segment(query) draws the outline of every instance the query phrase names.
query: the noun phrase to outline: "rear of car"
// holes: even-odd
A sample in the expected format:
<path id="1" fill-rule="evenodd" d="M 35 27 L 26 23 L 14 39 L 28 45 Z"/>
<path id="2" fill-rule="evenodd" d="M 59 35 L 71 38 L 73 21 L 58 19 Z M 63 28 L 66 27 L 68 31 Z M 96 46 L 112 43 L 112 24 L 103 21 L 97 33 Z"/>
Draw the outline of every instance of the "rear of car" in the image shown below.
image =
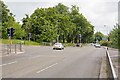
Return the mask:
<path id="1" fill-rule="evenodd" d="M 62 43 L 55 43 L 53 46 L 54 51 L 56 49 L 62 50 L 63 48 L 64 50 L 64 45 L 63 47 Z"/>
<path id="2" fill-rule="evenodd" d="M 102 45 L 98 44 L 93 45 L 97 48 L 101 48 L 101 46 Z"/>

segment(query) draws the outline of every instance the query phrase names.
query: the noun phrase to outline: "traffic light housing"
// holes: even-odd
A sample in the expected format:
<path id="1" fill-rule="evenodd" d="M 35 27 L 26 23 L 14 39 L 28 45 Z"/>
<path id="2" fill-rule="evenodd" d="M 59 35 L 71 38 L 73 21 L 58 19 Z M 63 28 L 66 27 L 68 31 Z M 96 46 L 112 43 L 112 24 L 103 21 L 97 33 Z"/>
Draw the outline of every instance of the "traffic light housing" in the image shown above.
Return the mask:
<path id="1" fill-rule="evenodd" d="M 14 31 L 16 29 L 11 28 L 11 37 L 13 37 Z"/>
<path id="2" fill-rule="evenodd" d="M 10 36 L 10 29 L 7 29 L 7 35 Z"/>
<path id="3" fill-rule="evenodd" d="M 7 32 L 8 36 L 13 37 L 13 36 L 15 29 L 11 28 L 7 29 Z"/>

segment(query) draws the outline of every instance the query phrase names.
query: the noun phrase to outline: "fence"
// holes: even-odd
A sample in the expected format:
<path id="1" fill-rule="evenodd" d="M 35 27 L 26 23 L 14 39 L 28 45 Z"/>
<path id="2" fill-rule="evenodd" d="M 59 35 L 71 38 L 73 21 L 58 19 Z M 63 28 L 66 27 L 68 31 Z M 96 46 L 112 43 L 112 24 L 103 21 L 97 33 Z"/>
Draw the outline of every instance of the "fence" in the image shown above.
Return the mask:
<path id="1" fill-rule="evenodd" d="M 107 65 L 108 77 L 109 78 L 113 80 L 117 80 L 117 78 L 113 65 L 112 61 L 109 54 L 108 50 L 106 50 L 106 55 Z"/>
<path id="2" fill-rule="evenodd" d="M 2 47 L 2 52 L 3 56 L 5 54 L 15 53 L 24 51 L 23 50 L 23 46 L 20 42 L 20 44 L 3 44 Z"/>

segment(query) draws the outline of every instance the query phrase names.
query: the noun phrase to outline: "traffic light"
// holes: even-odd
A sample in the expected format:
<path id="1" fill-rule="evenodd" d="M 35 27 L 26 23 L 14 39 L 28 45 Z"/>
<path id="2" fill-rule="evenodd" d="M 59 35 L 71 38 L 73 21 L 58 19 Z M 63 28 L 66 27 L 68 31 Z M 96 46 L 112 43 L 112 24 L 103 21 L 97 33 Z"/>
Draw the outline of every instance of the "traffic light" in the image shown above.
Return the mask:
<path id="1" fill-rule="evenodd" d="M 110 38 L 108 36 L 108 41 L 110 41 Z"/>
<path id="2" fill-rule="evenodd" d="M 16 29 L 10 28 L 11 32 L 11 37 L 13 37 L 14 31 Z"/>
<path id="3" fill-rule="evenodd" d="M 13 36 L 15 29 L 11 28 L 7 29 L 7 32 L 8 36 L 13 37 Z"/>
<path id="4" fill-rule="evenodd" d="M 10 29 L 7 29 L 7 35 L 10 36 Z"/>

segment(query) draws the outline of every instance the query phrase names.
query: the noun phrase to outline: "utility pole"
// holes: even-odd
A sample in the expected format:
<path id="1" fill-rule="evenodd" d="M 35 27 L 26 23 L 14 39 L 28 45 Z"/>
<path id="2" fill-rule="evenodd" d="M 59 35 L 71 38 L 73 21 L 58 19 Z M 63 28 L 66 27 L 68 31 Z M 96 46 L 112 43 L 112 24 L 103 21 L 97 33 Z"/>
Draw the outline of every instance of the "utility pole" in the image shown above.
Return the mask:
<path id="1" fill-rule="evenodd" d="M 108 49 L 108 26 L 106 25 L 103 26 L 107 28 L 106 32 L 107 30 L 107 51 Z"/>

